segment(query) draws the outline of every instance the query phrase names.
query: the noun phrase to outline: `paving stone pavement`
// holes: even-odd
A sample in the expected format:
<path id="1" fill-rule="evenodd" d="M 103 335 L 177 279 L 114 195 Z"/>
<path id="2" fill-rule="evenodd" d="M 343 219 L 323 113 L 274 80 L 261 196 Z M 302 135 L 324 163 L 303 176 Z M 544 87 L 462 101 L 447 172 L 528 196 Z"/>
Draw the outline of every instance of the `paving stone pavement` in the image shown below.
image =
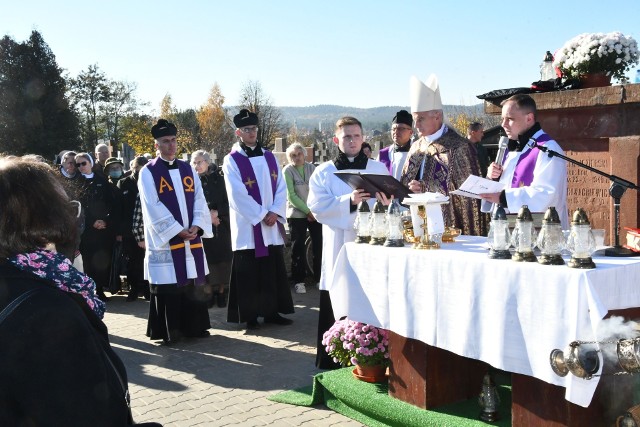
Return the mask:
<path id="1" fill-rule="evenodd" d="M 295 321 L 292 326 L 262 325 L 258 331 L 245 332 L 241 325 L 226 323 L 226 308 L 213 307 L 209 311 L 212 326 L 210 338 L 184 339 L 170 348 L 145 337 L 149 303 L 141 298 L 134 302 L 126 302 L 124 295 L 114 295 L 108 303 L 104 320 L 109 329 L 111 344 L 124 362 L 127 369 L 133 416 L 136 422 L 155 421 L 167 426 L 344 426 L 351 427 L 363 425 L 322 406 L 310 408 L 272 402 L 266 398 L 278 392 L 312 384 L 312 377 L 320 371 L 314 367 L 319 290 L 308 283 L 306 295 L 292 292 L 296 313 L 288 316 Z"/>

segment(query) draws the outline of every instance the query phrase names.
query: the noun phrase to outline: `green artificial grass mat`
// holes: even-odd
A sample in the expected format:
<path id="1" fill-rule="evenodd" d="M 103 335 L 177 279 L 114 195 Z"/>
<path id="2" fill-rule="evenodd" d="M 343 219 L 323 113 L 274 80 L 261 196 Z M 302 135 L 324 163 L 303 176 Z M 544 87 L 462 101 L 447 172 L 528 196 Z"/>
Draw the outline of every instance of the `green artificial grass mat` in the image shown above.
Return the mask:
<path id="1" fill-rule="evenodd" d="M 501 402 L 499 409 L 500 419 L 494 423 L 486 423 L 478 419 L 481 409 L 476 398 L 443 406 L 429 410 L 424 410 L 389 396 L 387 383 L 376 384 L 368 383 L 355 379 L 352 374 L 353 367 L 315 374 L 313 385 L 290 391 L 284 391 L 268 398 L 273 401 L 302 406 L 310 406 L 324 404 L 329 408 L 370 427 L 397 426 L 471 427 L 476 426 L 511 426 L 511 386 L 501 385 L 497 387 Z M 478 393 L 481 387 L 479 383 Z"/>

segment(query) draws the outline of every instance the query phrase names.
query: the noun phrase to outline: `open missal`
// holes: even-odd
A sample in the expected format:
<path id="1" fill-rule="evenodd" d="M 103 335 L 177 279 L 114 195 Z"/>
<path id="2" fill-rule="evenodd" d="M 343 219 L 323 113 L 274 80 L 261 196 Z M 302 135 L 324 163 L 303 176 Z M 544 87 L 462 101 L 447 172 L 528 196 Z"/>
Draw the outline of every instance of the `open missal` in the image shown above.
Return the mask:
<path id="1" fill-rule="evenodd" d="M 451 191 L 448 194 L 458 195 L 472 198 L 481 199 L 480 194 L 499 193 L 504 189 L 505 185 L 502 183 L 488 179 L 473 175 L 470 175 L 457 190 Z"/>
<path id="2" fill-rule="evenodd" d="M 354 189 L 362 189 L 370 194 L 374 198 L 376 192 L 380 192 L 384 193 L 388 199 L 392 195 L 397 199 L 401 200 L 408 196 L 412 192 L 391 175 L 375 174 L 370 173 L 354 172 L 339 171 L 333 173 L 338 177 Z"/>

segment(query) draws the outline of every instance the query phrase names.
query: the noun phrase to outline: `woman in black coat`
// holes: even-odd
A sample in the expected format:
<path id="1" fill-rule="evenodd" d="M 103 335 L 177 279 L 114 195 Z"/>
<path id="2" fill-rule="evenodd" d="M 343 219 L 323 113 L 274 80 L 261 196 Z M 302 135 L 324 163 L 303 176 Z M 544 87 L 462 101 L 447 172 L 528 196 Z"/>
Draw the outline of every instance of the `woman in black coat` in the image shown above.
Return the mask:
<path id="1" fill-rule="evenodd" d="M 104 301 L 108 300 L 104 292 L 109 286 L 109 280 L 113 248 L 117 234 L 121 232 L 121 221 L 118 201 L 114 189 L 107 179 L 92 171 L 93 161 L 88 153 L 79 153 L 76 157 L 76 163 L 84 178 L 80 198 L 85 214 L 85 225 L 80 244 L 80 250 L 83 260 L 84 272 L 96 281 L 98 296 Z"/>
<path id="2" fill-rule="evenodd" d="M 55 250 L 56 246 L 68 244 L 75 240 L 75 213 L 78 208 L 72 205 L 55 173 L 48 165 L 19 158 L 0 158 L 0 205 L 4 206 L 0 226 L 0 307 L 0 339 L 3 349 L 0 353 L 0 425 L 121 426 L 132 425 L 126 370 L 122 362 L 110 346 L 106 327 L 101 319 L 104 313 L 104 303 L 96 297 L 94 281 L 73 267 L 70 260 Z"/>
<path id="3" fill-rule="evenodd" d="M 233 256 L 231 244 L 231 236 L 229 218 L 229 203 L 222 171 L 212 162 L 209 154 L 203 150 L 198 150 L 191 155 L 191 163 L 199 175 L 206 201 L 210 210 L 214 233 L 214 237 L 202 239 L 209 269 L 208 284 L 212 286 L 212 294 L 209 305 L 210 307 L 217 302 L 218 307 L 226 307 L 227 289 L 231 272 L 231 261 Z"/>

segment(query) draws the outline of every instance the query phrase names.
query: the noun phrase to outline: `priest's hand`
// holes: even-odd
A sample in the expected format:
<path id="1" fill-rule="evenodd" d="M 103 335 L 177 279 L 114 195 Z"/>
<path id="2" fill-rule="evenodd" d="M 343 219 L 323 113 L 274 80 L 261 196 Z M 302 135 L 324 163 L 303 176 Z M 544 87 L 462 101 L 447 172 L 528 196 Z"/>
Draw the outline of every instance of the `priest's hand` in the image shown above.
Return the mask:
<path id="1" fill-rule="evenodd" d="M 351 194 L 351 204 L 354 205 L 358 205 L 361 201 L 365 201 L 369 199 L 370 198 L 370 194 L 366 192 L 362 189 L 355 189 Z"/>
<path id="2" fill-rule="evenodd" d="M 417 180 L 413 180 L 409 182 L 408 186 L 409 190 L 413 192 L 414 193 L 422 193 L 426 191 L 422 182 Z"/>
<path id="3" fill-rule="evenodd" d="M 385 193 L 381 192 L 377 192 L 376 195 L 376 199 L 381 202 L 384 206 L 388 206 L 394 198 L 392 194 L 391 198 L 387 198 Z"/>
<path id="4" fill-rule="evenodd" d="M 500 203 L 500 198 L 501 192 L 497 192 L 499 193 L 489 193 L 479 194 L 480 197 L 484 200 L 488 201 L 492 203 Z"/>
<path id="5" fill-rule="evenodd" d="M 197 237 L 197 227 L 191 227 L 193 228 L 182 230 L 178 235 L 178 237 L 182 240 L 189 240 L 189 241 L 194 239 Z M 190 231 L 194 228 L 196 228 L 195 232 Z"/>
<path id="6" fill-rule="evenodd" d="M 263 222 L 268 226 L 274 226 L 277 221 L 277 214 L 276 214 L 272 212 L 268 212 L 263 219 Z"/>
<path id="7" fill-rule="evenodd" d="M 493 162 L 492 162 L 488 168 L 487 174 L 487 178 L 496 180 L 499 179 L 502 174 L 503 170 L 502 166 Z"/>

